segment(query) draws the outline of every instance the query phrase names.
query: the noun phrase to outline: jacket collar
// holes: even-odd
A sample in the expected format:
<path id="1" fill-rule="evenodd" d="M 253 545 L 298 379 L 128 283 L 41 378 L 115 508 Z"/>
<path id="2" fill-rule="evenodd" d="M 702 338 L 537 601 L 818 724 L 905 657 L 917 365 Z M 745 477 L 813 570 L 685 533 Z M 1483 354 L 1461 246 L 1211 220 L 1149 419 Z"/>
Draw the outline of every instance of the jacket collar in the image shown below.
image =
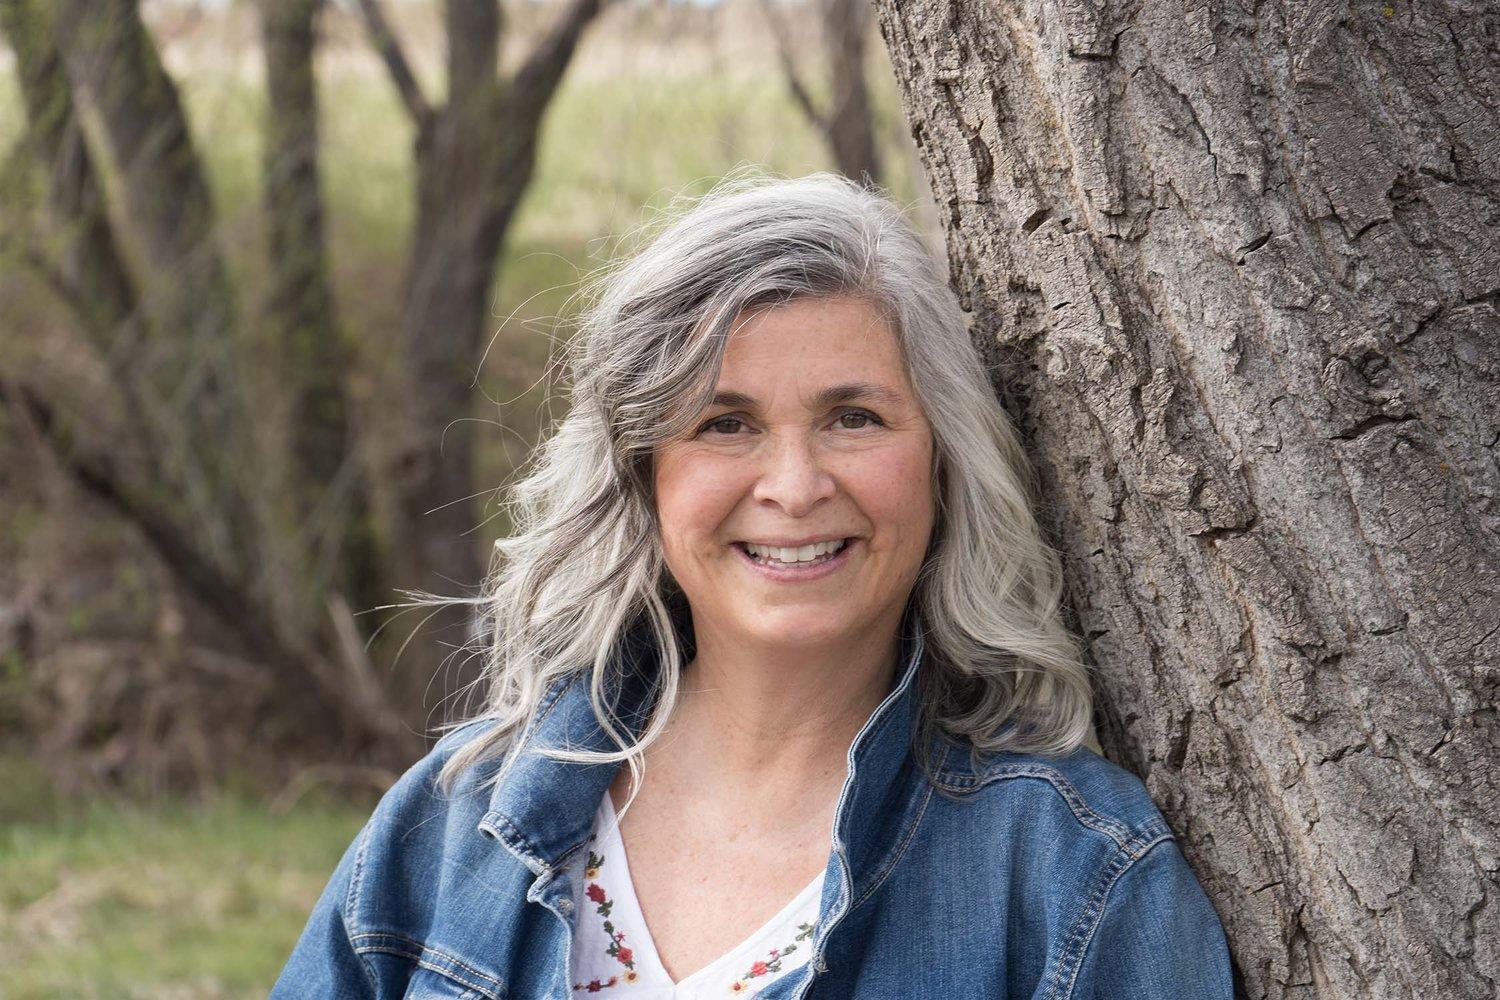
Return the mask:
<path id="1" fill-rule="evenodd" d="M 546 747 L 609 751 L 618 750 L 599 724 L 589 698 L 590 670 L 578 670 L 556 680 L 548 688 L 510 774 L 496 786 L 479 829 L 500 840 L 539 876 L 553 876 L 588 836 L 596 808 L 621 764 L 584 764 L 552 759 L 538 752 Z M 902 628 L 901 653 L 895 684 L 854 739 L 848 754 L 849 771 L 839 799 L 825 893 L 825 909 L 843 892 L 843 877 L 835 865 L 847 872 L 854 900 L 862 899 L 890 869 L 894 853 L 907 841 L 906 832 L 919 818 L 931 788 L 922 789 L 911 748 L 920 712 L 918 675 L 926 644 L 909 615 Z M 653 644 L 642 629 L 627 636 L 611 665 L 604 698 L 634 737 L 639 737 L 655 699 L 659 660 Z"/>

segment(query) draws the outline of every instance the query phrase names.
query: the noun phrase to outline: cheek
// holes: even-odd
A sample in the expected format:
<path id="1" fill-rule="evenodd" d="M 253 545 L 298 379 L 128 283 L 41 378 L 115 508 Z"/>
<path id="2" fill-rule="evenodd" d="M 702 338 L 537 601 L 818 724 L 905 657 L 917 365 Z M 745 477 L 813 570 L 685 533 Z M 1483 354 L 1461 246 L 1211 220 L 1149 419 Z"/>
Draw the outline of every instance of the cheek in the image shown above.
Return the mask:
<path id="1" fill-rule="evenodd" d="M 883 513 L 896 520 L 915 525 L 930 520 L 933 508 L 932 455 L 930 447 L 909 447 L 890 451 L 882 456 L 868 478 L 868 494 Z"/>
<path id="2" fill-rule="evenodd" d="M 716 463 L 667 459 L 658 464 L 655 480 L 656 502 L 666 549 L 670 552 L 715 534 L 734 508 L 739 487 L 734 480 L 732 470 L 723 469 Z"/>

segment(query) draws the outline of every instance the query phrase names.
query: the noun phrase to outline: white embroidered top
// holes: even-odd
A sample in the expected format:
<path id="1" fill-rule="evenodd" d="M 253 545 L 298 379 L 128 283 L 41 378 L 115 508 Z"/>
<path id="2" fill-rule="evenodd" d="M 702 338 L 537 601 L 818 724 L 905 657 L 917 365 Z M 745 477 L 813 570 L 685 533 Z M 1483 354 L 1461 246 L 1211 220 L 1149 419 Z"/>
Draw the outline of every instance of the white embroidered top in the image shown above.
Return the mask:
<path id="1" fill-rule="evenodd" d="M 753 997 L 767 985 L 787 975 L 807 962 L 819 910 L 824 874 L 820 874 L 758 930 L 710 964 L 674 984 L 658 957 L 635 894 L 612 800 L 607 790 L 596 812 L 588 845 L 580 853 L 581 872 L 575 868 L 575 920 L 571 959 L 574 997 L 600 993 L 636 1000 L 700 1000 L 733 996 Z"/>

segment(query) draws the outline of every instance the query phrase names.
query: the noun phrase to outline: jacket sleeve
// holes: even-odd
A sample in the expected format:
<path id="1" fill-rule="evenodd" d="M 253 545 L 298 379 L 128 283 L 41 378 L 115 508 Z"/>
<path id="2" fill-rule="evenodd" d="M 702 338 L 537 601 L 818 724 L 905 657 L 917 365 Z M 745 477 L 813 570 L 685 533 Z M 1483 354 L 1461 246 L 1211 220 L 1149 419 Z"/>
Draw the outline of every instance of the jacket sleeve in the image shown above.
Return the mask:
<path id="1" fill-rule="evenodd" d="M 269 996 L 269 1000 L 301 1000 L 314 997 L 332 1000 L 374 1000 L 376 991 L 373 973 L 362 957 L 355 953 L 351 939 L 352 930 L 346 910 L 349 904 L 351 879 L 356 879 L 371 826 L 369 821 L 346 850 L 317 903 L 290 957 Z"/>
<path id="2" fill-rule="evenodd" d="M 1064 995 L 1070 1000 L 1230 1000 L 1234 994 L 1229 952 L 1223 928 L 1212 905 L 1174 840 L 1166 837 L 1146 849 L 1118 876 L 1110 887 L 1072 988 Z"/>

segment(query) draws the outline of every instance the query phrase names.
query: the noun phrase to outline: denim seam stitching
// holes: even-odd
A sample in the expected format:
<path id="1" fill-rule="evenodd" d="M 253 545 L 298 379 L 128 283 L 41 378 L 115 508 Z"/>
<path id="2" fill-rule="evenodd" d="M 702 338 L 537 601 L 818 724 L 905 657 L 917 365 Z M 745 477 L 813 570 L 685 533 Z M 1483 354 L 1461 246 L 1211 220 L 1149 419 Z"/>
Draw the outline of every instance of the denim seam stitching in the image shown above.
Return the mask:
<path id="1" fill-rule="evenodd" d="M 1118 867 L 1094 892 L 1070 934 L 1059 961 L 1056 975 L 1060 977 L 1066 972 L 1066 991 L 1059 993 L 1064 984 L 1059 982 L 1053 992 L 1060 1000 L 1071 1000 L 1090 944 L 1102 920 L 1111 892 L 1120 879 L 1156 844 L 1173 839 L 1171 833 L 1150 829 L 1123 845 L 1101 875 L 1110 873 L 1110 869 Z"/>
<path id="2" fill-rule="evenodd" d="M 416 965 L 434 972 L 447 978 L 468 990 L 464 997 L 481 996 L 489 1000 L 503 1000 L 503 996 L 476 984 L 470 983 L 451 969 L 419 956 L 413 958 L 404 952 L 384 946 L 367 946 L 364 952 L 373 953 L 398 954 L 413 961 Z"/>
<path id="3" fill-rule="evenodd" d="M 867 751 L 868 747 L 874 745 L 878 736 L 898 715 L 897 711 L 892 710 L 885 713 L 866 734 L 867 743 L 861 749 Z M 857 752 L 851 762 L 850 774 L 857 778 L 857 771 L 860 761 Z M 852 874 L 850 880 L 850 898 L 853 898 Z M 899 703 L 899 700 L 883 707 L 890 708 Z M 856 904 L 851 904 L 847 910 L 852 910 Z M 843 867 L 847 869 L 847 863 Z M 866 897 L 862 896 L 861 901 Z"/>
<path id="4" fill-rule="evenodd" d="M 1128 827 L 1093 810 L 1078 792 L 1075 786 L 1054 769 L 1037 765 L 1012 765 L 986 774 L 982 780 L 965 776 L 940 776 L 940 783 L 951 791 L 962 792 L 970 785 L 975 790 L 993 782 L 1020 777 L 1041 779 L 1052 786 L 1066 801 L 1080 822 L 1108 836 L 1123 850 L 1128 844 L 1131 832 Z"/>
<path id="5" fill-rule="evenodd" d="M 577 672 L 569 679 L 567 683 L 558 688 L 555 694 L 545 697 L 541 704 L 539 713 L 533 726 L 533 730 L 538 727 L 540 723 L 552 710 L 565 692 L 581 677 L 583 673 Z"/>
<path id="6" fill-rule="evenodd" d="M 488 824 L 505 845 L 525 859 L 535 862 L 535 866 L 541 870 L 537 874 L 552 872 L 554 868 L 538 854 L 534 846 L 508 817 L 496 812 L 489 812 L 481 823 Z M 495 827 L 496 822 L 500 824 L 500 828 Z"/>
<path id="7" fill-rule="evenodd" d="M 366 857 L 373 828 L 373 822 L 368 822 L 360 833 L 349 885 L 346 889 L 343 912 L 340 916 L 350 948 L 358 957 L 360 965 L 374 992 L 378 993 L 378 983 L 374 969 L 353 944 L 359 930 L 354 917 L 359 911 L 360 898 Z"/>
<path id="8" fill-rule="evenodd" d="M 1091 808 L 1073 784 L 1054 770 L 1046 767 L 1014 767 L 995 775 L 994 780 L 1005 780 L 1012 777 L 1035 777 L 1047 781 L 1063 796 L 1080 820 L 1104 832 L 1108 832 L 1121 848 L 1125 847 L 1131 832 L 1126 825 L 1103 815 Z"/>
<path id="9" fill-rule="evenodd" d="M 537 715 L 522 735 L 519 742 L 523 747 L 533 739 L 543 722 L 555 707 L 565 693 L 583 676 L 581 672 L 576 672 L 567 678 L 567 682 L 558 687 L 555 692 L 549 691 L 544 693 L 543 699 L 539 703 Z"/>
<path id="10" fill-rule="evenodd" d="M 354 935 L 352 940 L 361 942 L 369 940 L 375 943 L 356 944 L 356 947 L 362 950 L 377 950 L 389 954 L 397 954 L 415 961 L 420 958 L 425 946 L 420 942 L 403 934 L 395 932 L 380 932 L 370 931 Z M 396 944 L 407 945 L 407 951 L 397 951 Z"/>
<path id="11" fill-rule="evenodd" d="M 869 732 L 866 737 L 868 741 L 861 749 L 867 756 L 869 747 L 874 745 L 880 732 L 891 724 L 898 714 L 893 707 L 898 703 L 894 702 L 886 707 L 893 710 L 887 711 L 884 715 Z M 855 764 L 860 763 L 857 758 Z"/>
<path id="12" fill-rule="evenodd" d="M 871 885 L 848 909 L 851 911 L 858 908 L 881 886 L 914 840 L 922 818 L 934 792 L 933 786 L 927 784 L 922 801 L 904 839 L 891 854 L 888 861 L 876 875 Z"/>
<path id="13" fill-rule="evenodd" d="M 504 990 L 501 981 L 451 953 L 416 941 L 403 935 L 393 933 L 382 935 L 378 932 L 367 932 L 366 936 L 389 936 L 417 946 L 422 954 L 430 954 L 454 965 L 468 973 L 484 984 L 491 986 L 497 990 Z"/>
<path id="14" fill-rule="evenodd" d="M 480 830 L 488 826 L 501 841 L 519 855 L 534 862 L 545 872 L 551 872 L 553 867 L 537 853 L 536 849 L 518 828 L 503 814 L 490 809 L 480 821 Z M 574 674 L 553 693 L 546 694 L 540 703 L 538 714 L 519 741 L 523 747 L 533 738 L 543 722 L 568 690 L 583 674 L 579 672 Z M 495 820 L 504 825 L 504 830 L 495 828 Z"/>
<path id="15" fill-rule="evenodd" d="M 425 945 L 401 934 L 389 932 L 367 932 L 356 936 L 360 939 L 378 939 L 373 943 L 357 946 L 361 953 L 384 953 L 406 958 L 429 970 L 446 976 L 468 988 L 479 992 L 492 1000 L 502 1000 L 506 990 L 500 981 L 470 965 L 451 953 Z M 466 979 L 459 970 L 471 976 L 472 980 Z"/>

